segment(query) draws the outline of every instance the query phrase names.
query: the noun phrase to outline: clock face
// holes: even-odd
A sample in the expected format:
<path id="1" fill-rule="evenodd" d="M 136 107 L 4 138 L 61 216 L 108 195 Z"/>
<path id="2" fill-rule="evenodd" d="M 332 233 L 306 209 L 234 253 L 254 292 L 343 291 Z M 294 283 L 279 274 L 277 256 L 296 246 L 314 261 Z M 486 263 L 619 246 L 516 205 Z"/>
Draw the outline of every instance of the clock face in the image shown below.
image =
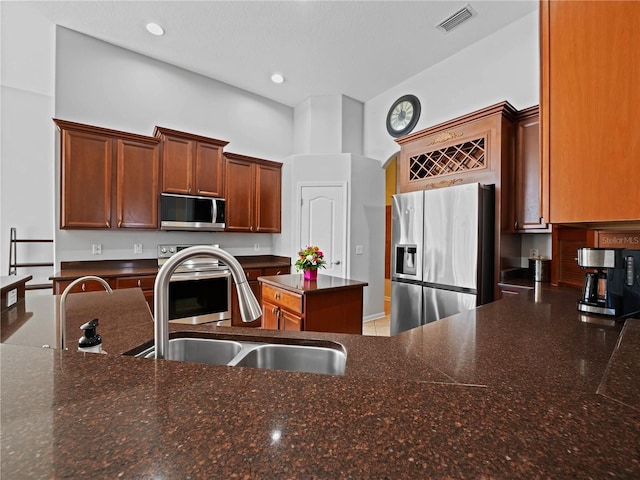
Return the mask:
<path id="1" fill-rule="evenodd" d="M 405 95 L 397 100 L 391 107 L 387 116 L 387 130 L 393 137 L 398 137 L 410 132 L 416 126 L 420 113 L 420 103 L 416 96 L 410 95 Z"/>

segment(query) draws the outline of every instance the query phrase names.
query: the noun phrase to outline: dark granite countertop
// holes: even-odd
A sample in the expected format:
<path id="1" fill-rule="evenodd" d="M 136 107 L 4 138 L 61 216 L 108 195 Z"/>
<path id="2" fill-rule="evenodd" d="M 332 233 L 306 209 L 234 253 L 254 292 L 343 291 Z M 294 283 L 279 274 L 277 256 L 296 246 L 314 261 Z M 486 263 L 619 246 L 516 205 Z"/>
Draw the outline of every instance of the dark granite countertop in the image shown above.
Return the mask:
<path id="1" fill-rule="evenodd" d="M 156 275 L 158 272 L 157 259 L 144 259 L 142 260 L 117 260 L 74 262 L 66 262 L 59 271 L 49 278 L 50 280 L 57 281 L 65 281 L 72 280 L 87 275 L 94 275 L 106 278 L 111 277 L 135 276 Z M 244 269 L 269 268 L 276 268 L 281 267 L 289 269 L 291 266 L 291 261 L 289 257 L 285 257 L 272 255 L 261 255 L 259 256 L 238 256 L 237 259 Z"/>
<path id="2" fill-rule="evenodd" d="M 74 330 L 89 313 L 83 310 L 97 307 L 106 355 L 1 344 L 1 478 L 290 478 L 456 478 L 489 479 L 640 478 L 640 320 L 627 320 L 623 328 L 584 324 L 575 308 L 576 290 L 547 287 L 525 292 L 390 338 L 308 332 L 279 332 L 227 327 L 171 325 L 171 331 L 201 331 L 213 335 L 332 340 L 345 346 L 348 356 L 345 376 L 331 376 L 142 359 L 118 355 L 152 338 L 153 324 L 140 289 L 118 291 L 121 298 L 101 292 L 69 295 L 68 328 Z"/>
<path id="3" fill-rule="evenodd" d="M 20 276 L 14 275 L 8 276 L 0 276 L 0 293 L 4 293 L 9 290 L 23 285 L 27 282 L 32 279 L 32 275 L 24 275 Z"/>
<path id="4" fill-rule="evenodd" d="M 258 278 L 259 281 L 280 288 L 302 294 L 310 294 L 317 293 L 328 290 L 336 290 L 354 288 L 362 288 L 369 283 L 360 281 L 318 274 L 317 280 L 312 281 L 304 279 L 304 274 L 285 274 L 287 275 L 269 276 L 263 276 Z"/>

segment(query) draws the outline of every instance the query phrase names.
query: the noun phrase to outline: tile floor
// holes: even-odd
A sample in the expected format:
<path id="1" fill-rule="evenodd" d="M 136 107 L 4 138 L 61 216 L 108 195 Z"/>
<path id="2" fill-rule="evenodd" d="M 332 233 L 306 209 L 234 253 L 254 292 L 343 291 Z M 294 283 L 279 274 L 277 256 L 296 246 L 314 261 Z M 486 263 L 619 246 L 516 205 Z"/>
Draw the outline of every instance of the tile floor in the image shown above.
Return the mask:
<path id="1" fill-rule="evenodd" d="M 386 315 L 385 317 L 373 321 L 365 322 L 363 325 L 363 335 L 376 336 L 390 336 L 390 316 Z"/>

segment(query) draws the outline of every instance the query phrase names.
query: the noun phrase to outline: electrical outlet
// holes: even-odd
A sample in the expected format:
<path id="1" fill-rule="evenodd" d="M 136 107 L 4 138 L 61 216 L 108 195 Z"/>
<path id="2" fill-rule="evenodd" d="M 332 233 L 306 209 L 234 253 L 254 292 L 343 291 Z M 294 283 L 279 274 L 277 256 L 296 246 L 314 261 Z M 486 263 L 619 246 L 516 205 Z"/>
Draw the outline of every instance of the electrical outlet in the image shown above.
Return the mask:
<path id="1" fill-rule="evenodd" d="M 143 245 L 139 243 L 135 243 L 137 244 L 134 244 L 134 254 L 142 254 L 143 252 Z"/>
<path id="2" fill-rule="evenodd" d="M 539 250 L 537 249 L 530 249 L 529 252 L 529 257 L 531 258 L 535 258 L 539 256 Z"/>
<path id="3" fill-rule="evenodd" d="M 92 247 L 92 254 L 94 255 L 98 255 L 102 254 L 102 245 L 100 244 L 93 244 Z"/>
<path id="4" fill-rule="evenodd" d="M 358 255 L 362 255 L 363 253 L 363 246 L 361 245 L 356 245 L 355 248 L 355 254 Z"/>
<path id="5" fill-rule="evenodd" d="M 260 252 L 260 245 L 258 244 L 254 244 L 254 251 L 258 252 L 259 250 Z"/>

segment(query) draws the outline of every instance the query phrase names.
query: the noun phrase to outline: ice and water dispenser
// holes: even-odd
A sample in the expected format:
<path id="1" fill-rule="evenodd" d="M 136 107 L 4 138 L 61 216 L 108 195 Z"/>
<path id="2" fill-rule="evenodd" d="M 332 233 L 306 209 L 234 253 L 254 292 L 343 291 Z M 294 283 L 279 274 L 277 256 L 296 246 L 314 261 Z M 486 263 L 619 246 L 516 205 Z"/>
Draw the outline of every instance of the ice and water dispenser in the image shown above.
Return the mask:
<path id="1" fill-rule="evenodd" d="M 419 261 L 417 253 L 417 245 L 396 245 L 396 257 L 395 261 L 396 271 L 393 273 L 400 275 L 417 275 L 417 264 Z"/>

